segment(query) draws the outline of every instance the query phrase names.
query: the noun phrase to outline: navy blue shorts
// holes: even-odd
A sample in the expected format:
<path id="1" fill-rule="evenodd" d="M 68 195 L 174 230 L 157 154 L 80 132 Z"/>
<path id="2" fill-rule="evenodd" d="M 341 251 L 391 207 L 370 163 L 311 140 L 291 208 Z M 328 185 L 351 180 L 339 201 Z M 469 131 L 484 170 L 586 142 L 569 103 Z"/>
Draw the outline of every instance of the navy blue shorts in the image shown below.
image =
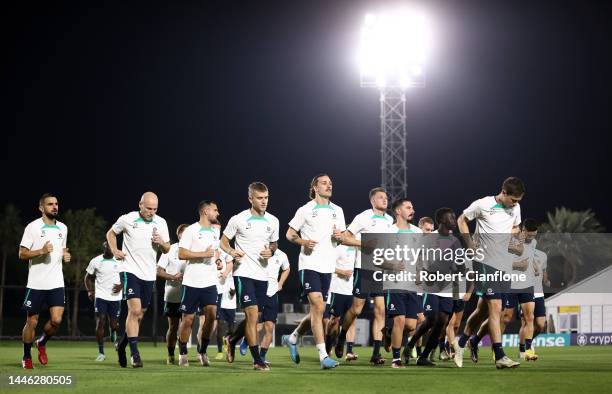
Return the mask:
<path id="1" fill-rule="evenodd" d="M 329 312 L 331 316 L 341 317 L 351 308 L 353 301 L 353 295 L 347 295 L 341 294 L 331 293 L 331 301 L 329 305 Z"/>
<path id="2" fill-rule="evenodd" d="M 268 282 L 252 279 L 253 278 L 235 276 L 234 279 L 239 307 L 244 308 L 242 309 L 252 306 L 257 306 L 260 310 L 263 306 L 265 297 L 266 297 Z"/>
<path id="3" fill-rule="evenodd" d="M 152 297 L 153 287 L 156 281 L 146 281 L 139 278 L 132 273 L 124 272 L 123 275 L 123 284 L 124 282 L 123 296 L 125 300 L 136 298 L 140 299 L 141 303 L 141 308 L 146 309 L 149 307 Z"/>
<path id="4" fill-rule="evenodd" d="M 119 319 L 121 312 L 121 300 L 115 301 L 110 301 L 99 298 L 94 298 L 94 309 L 96 315 L 101 316 L 108 315 L 112 319 Z"/>
<path id="5" fill-rule="evenodd" d="M 41 290 L 26 288 L 26 292 L 22 307 L 23 309 L 32 314 L 39 314 L 43 305 L 46 304 L 49 308 L 57 306 L 65 307 L 65 296 L 63 287 L 46 290 Z"/>
<path id="6" fill-rule="evenodd" d="M 465 301 L 461 299 L 457 299 L 459 300 L 453 300 L 453 308 L 452 312 L 455 313 L 463 312 L 465 308 Z"/>
<path id="7" fill-rule="evenodd" d="M 164 304 L 164 308 L 163 312 L 164 316 L 172 318 L 180 318 L 181 316 L 180 307 L 181 303 L 177 303 L 165 302 Z"/>
<path id="8" fill-rule="evenodd" d="M 427 293 L 423 295 L 423 307 L 425 315 L 441 312 L 451 315 L 453 311 L 453 297 L 444 297 L 433 294 L 427 294 Z"/>
<path id="9" fill-rule="evenodd" d="M 535 304 L 534 317 L 546 317 L 546 311 L 544 297 L 538 297 L 534 299 Z"/>
<path id="10" fill-rule="evenodd" d="M 476 281 L 474 285 L 476 294 L 480 297 L 487 299 L 499 299 L 504 300 L 503 293 L 507 293 L 510 289 L 510 282 L 504 282 L 500 281 L 494 282 L 480 281 Z M 503 274 L 504 272 L 487 265 L 486 263 L 473 262 L 473 270 L 481 274 L 495 274 L 498 270 Z M 502 301 L 502 309 L 504 303 Z"/>
<path id="11" fill-rule="evenodd" d="M 328 303 L 326 303 L 326 305 L 323 316 L 323 319 L 328 319 L 331 317 L 330 308 L 331 310 L 331 305 Z"/>
<path id="12" fill-rule="evenodd" d="M 421 294 L 417 294 L 417 298 L 418 306 L 417 313 L 424 313 L 423 306 L 423 295 Z"/>
<path id="13" fill-rule="evenodd" d="M 509 293 L 505 294 L 505 308 L 508 309 L 516 308 L 517 305 L 526 303 L 530 302 L 534 302 L 534 293 L 529 291 L 529 289 L 525 289 L 525 292 Z"/>
<path id="14" fill-rule="evenodd" d="M 361 287 L 361 279 L 362 275 L 361 270 L 360 268 L 354 268 L 353 279 L 353 296 L 357 298 L 363 299 L 367 298 L 367 292 L 364 292 Z"/>
<path id="15" fill-rule="evenodd" d="M 417 318 L 418 308 L 418 299 L 416 293 L 397 293 L 387 292 L 386 299 L 386 310 L 389 317 L 399 316 L 402 315 L 408 318 L 415 319 Z"/>
<path id="16" fill-rule="evenodd" d="M 229 323 L 230 324 L 234 324 L 235 322 L 236 309 L 229 309 L 221 308 L 222 296 L 222 294 L 218 294 L 217 303 L 217 309 L 216 320 L 221 321 L 225 321 Z"/>
<path id="17" fill-rule="evenodd" d="M 272 322 L 276 324 L 277 320 L 278 312 L 278 294 L 275 294 L 271 297 L 265 296 L 263 304 L 261 318 L 261 322 L 265 322 L 268 321 Z"/>
<path id="18" fill-rule="evenodd" d="M 304 269 L 299 271 L 301 288 L 301 297 L 305 300 L 307 299 L 307 295 L 310 293 L 318 292 L 322 294 L 324 300 L 326 303 L 329 290 L 331 279 L 332 273 L 321 273 L 316 271 Z"/>
<path id="19" fill-rule="evenodd" d="M 181 304 L 179 310 L 184 314 L 194 314 L 199 308 L 204 309 L 205 306 L 214 305 L 216 308 L 217 292 L 216 285 L 214 285 L 202 288 L 198 288 L 182 285 L 182 293 Z"/>

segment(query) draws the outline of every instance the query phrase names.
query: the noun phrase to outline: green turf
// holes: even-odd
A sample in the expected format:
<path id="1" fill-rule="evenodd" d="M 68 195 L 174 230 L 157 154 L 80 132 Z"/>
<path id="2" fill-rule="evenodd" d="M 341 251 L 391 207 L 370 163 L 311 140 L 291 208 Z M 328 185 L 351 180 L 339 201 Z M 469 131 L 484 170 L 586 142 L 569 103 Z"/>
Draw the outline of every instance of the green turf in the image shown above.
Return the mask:
<path id="1" fill-rule="evenodd" d="M 72 374 L 76 383 L 72 389 L 45 387 L 42 392 L 57 391 L 98 393 L 126 392 L 173 393 L 198 392 L 202 393 L 219 392 L 273 393 L 278 392 L 297 393 L 356 392 L 379 393 L 429 392 L 440 393 L 483 393 L 512 391 L 520 394 L 528 392 L 550 393 L 561 392 L 585 393 L 590 392 L 607 393 L 612 387 L 612 347 L 587 347 L 537 348 L 541 359 L 534 363 L 524 363 L 518 369 L 497 371 L 494 367 L 488 350 L 481 350 L 481 360 L 477 365 L 466 359 L 464 369 L 457 369 L 452 362 L 440 363 L 434 368 L 410 366 L 404 370 L 395 370 L 388 367 L 370 367 L 367 363 L 370 348 L 355 348 L 362 358 L 358 362 L 346 365 L 342 364 L 335 370 L 320 371 L 316 350 L 312 348 L 301 348 L 302 363 L 297 367 L 290 361 L 286 347 L 273 349 L 267 354 L 273 370 L 266 372 L 252 371 L 249 357 L 237 356 L 236 362 L 230 365 L 223 361 L 214 361 L 210 368 L 202 368 L 197 364 L 194 348 L 190 352 L 191 367 L 165 366 L 165 346 L 154 347 L 146 343 L 140 345 L 144 363 L 144 369 L 120 369 L 116 362 L 116 355 L 111 346 L 107 345 L 107 361 L 100 363 L 94 362 L 98 347 L 93 343 L 51 341 L 48 346 L 49 365 L 42 368 L 35 359 L 35 369 L 27 374 Z M 20 392 L 18 388 L 6 387 L 7 375 L 24 374 L 20 366 L 22 344 L 16 341 L 0 342 L 0 393 Z M 510 357 L 516 356 L 516 350 L 510 349 L 508 353 Z M 214 359 L 215 352 L 213 347 L 210 352 Z M 33 348 L 34 359 L 37 353 Z"/>

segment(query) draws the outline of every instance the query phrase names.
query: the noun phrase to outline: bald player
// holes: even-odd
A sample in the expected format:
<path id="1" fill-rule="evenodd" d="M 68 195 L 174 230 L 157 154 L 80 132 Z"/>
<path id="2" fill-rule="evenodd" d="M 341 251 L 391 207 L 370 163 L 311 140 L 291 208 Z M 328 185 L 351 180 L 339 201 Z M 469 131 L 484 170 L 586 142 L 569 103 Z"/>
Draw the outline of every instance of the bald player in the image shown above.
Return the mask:
<path id="1" fill-rule="evenodd" d="M 150 303 L 157 272 L 157 257 L 159 253 L 168 253 L 171 245 L 166 221 L 156 214 L 158 209 L 158 198 L 153 192 L 147 192 L 142 195 L 139 204 L 139 210 L 128 213 L 119 217 L 106 234 L 107 241 L 115 258 L 124 261 L 124 269 L 122 281 L 124 285 L 123 293 L 127 303 L 128 310 L 125 333 L 117 347 L 119 363 L 122 368 L 127 367 L 126 347 L 129 342 L 130 347 L 132 367 L 140 369 L 143 365 L 137 346 L 138 342 L 139 326 Z M 118 234 L 123 234 L 122 250 L 117 248 L 117 238 Z"/>

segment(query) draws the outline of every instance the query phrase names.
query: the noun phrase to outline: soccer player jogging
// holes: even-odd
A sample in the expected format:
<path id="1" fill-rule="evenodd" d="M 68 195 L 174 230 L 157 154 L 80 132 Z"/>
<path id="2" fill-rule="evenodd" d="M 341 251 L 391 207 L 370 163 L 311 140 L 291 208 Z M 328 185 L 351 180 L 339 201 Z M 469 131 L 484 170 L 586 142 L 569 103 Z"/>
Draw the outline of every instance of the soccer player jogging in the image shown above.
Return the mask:
<path id="1" fill-rule="evenodd" d="M 26 226 L 19 248 L 19 260 L 29 260 L 28 280 L 23 304 L 23 308 L 26 312 L 26 323 L 23 329 L 22 338 L 24 351 L 22 361 L 22 369 L 33 369 L 31 350 L 35 336 L 35 331 L 43 303 L 49 307 L 50 318 L 43 328 L 43 335 L 34 343 L 38 350 L 38 360 L 43 365 L 47 365 L 46 343 L 55 333 L 61 324 L 65 301 L 62 262 L 70 262 L 71 257 L 67 246 L 67 227 L 57 220 L 59 206 L 57 197 L 47 193 L 42 196 L 39 201 L 39 209 L 42 217 L 33 221 Z"/>
<path id="2" fill-rule="evenodd" d="M 279 249 L 276 249 L 275 253 L 268 261 L 266 269 L 268 280 L 268 285 L 266 295 L 263 306 L 261 316 L 261 320 L 263 324 L 264 335 L 261 342 L 260 353 L 262 360 L 269 365 L 266 357 L 270 344 L 272 343 L 274 330 L 277 319 L 279 306 L 278 294 L 283 288 L 285 282 L 290 272 L 290 265 L 287 255 Z"/>
<path id="3" fill-rule="evenodd" d="M 123 271 L 122 262 L 115 259 L 106 240 L 103 244 L 103 254 L 93 258 L 86 269 L 86 274 L 84 278 L 84 284 L 88 294 L 88 298 L 94 302 L 94 309 L 96 317 L 96 337 L 98 344 L 99 353 L 96 360 L 100 362 L 105 360 L 104 345 L 104 332 L 108 316 L 112 343 L 117 344 L 117 332 L 119 325 L 118 320 L 121 312 L 122 286 L 120 274 Z"/>
<path id="4" fill-rule="evenodd" d="M 159 204 L 157 196 L 151 192 L 147 192 L 142 195 L 139 204 L 139 210 L 120 216 L 106 234 L 106 239 L 116 259 L 124 261 L 123 267 L 124 269 L 122 281 L 124 286 L 123 295 L 127 302 L 128 311 L 126 321 L 125 332 L 117 347 L 119 365 L 123 368 L 127 367 L 126 346 L 130 346 L 132 367 L 140 369 L 143 365 L 138 348 L 138 337 L 140 324 L 150 304 L 157 271 L 157 253 L 167 253 L 170 247 L 168 227 L 165 219 L 156 214 Z M 123 234 L 122 250 L 118 249 L 117 238 L 118 234 Z"/>
<path id="5" fill-rule="evenodd" d="M 479 247 L 480 254 L 475 252 L 474 269 L 480 273 L 493 274 L 497 271 L 507 270 L 505 262 L 511 247 L 511 239 L 514 233 L 518 233 L 521 220 L 519 201 L 523 198 L 525 191 L 523 182 L 517 178 L 511 176 L 503 182 L 502 189 L 498 195 L 485 197 L 475 201 L 468 207 L 458 219 L 458 227 L 469 249 L 477 251 L 476 244 L 470 235 L 469 226 L 469 221 L 476 221 L 475 237 Z M 454 361 L 458 367 L 463 367 L 463 351 L 468 340 L 476 347 L 477 338 L 470 338 L 470 334 L 474 334 L 488 312 L 489 330 L 495 356 L 495 364 L 498 369 L 505 368 L 513 368 L 521 365 L 506 356 L 502 347 L 500 321 L 502 310 L 503 286 L 491 287 L 486 282 L 480 281 L 477 285 L 477 291 L 481 297 L 476 308 L 467 321 L 464 330 L 464 334 L 452 344 L 455 352 Z"/>
<path id="6" fill-rule="evenodd" d="M 179 328 L 179 366 L 187 367 L 189 365 L 187 345 L 197 309 L 201 308 L 206 318 L 199 340 L 198 358 L 201 365 L 206 367 L 211 365 L 207 355 L 207 349 L 213 329 L 217 307 L 217 273 L 218 267 L 215 257 L 219 244 L 220 234 L 218 228 L 212 226 L 219 214 L 217 203 L 206 199 L 198 204 L 199 221 L 186 228 L 179 242 L 179 259 L 187 261 L 183 275 L 180 306 L 182 316 Z"/>
<path id="7" fill-rule="evenodd" d="M 351 308 L 353 301 L 353 274 L 356 257 L 356 248 L 343 245 L 340 245 L 336 248 L 337 252 L 337 258 L 335 271 L 332 276 L 330 287 L 330 300 L 328 298 L 330 319 L 327 324 L 326 331 L 326 347 L 328 354 L 334 345 L 338 334 L 341 321 L 347 311 Z M 353 356 L 347 358 L 347 362 L 357 358 Z"/>
<path id="8" fill-rule="evenodd" d="M 340 236 L 343 244 L 358 247 L 355 269 L 354 291 L 353 304 L 350 311 L 346 314 L 336 347 L 336 355 L 341 358 L 346 337 L 346 331 L 361 312 L 365 303 L 367 296 L 361 289 L 361 276 L 366 273 L 361 271 L 361 264 L 362 254 L 368 245 L 363 245 L 361 241 L 361 234 L 370 233 L 394 233 L 393 218 L 386 213 L 388 202 L 385 188 L 378 187 L 369 191 L 369 198 L 372 208 L 368 209 L 356 216 L 345 232 Z M 372 334 L 374 343 L 372 355 L 370 362 L 374 365 L 381 365 L 385 363 L 385 359 L 380 354 L 385 324 L 385 299 L 383 293 L 374 293 L 370 294 L 374 301 L 374 320 L 372 326 Z"/>
<path id="9" fill-rule="evenodd" d="M 218 298 L 217 299 L 217 312 L 215 325 L 216 329 L 217 348 L 218 352 L 215 358 L 222 361 L 225 357 L 223 353 L 224 337 L 234 330 L 236 310 L 236 294 L 232 271 L 233 271 L 233 260 L 231 256 L 219 249 L 219 256 L 217 262 L 221 267 L 217 287 Z"/>
<path id="10" fill-rule="evenodd" d="M 452 282 L 435 282 L 432 286 L 427 282 L 422 283 L 425 292 L 423 299 L 426 320 L 418 326 L 415 334 L 410 340 L 407 346 L 411 349 L 422 336 L 430 331 L 425 348 L 417 360 L 417 366 L 436 366 L 428 357 L 438 344 L 440 335 L 453 311 Z M 454 212 L 449 208 L 439 208 L 435 214 L 435 220 L 439 227 L 438 232 L 425 237 L 424 241 L 428 248 L 448 253 L 447 251 L 456 251 L 461 248 L 460 241 L 451 234 L 456 227 L 456 220 Z M 425 271 L 445 274 L 459 271 L 465 262 L 456 260 L 450 262 L 445 260 L 437 262 L 434 253 L 434 258 L 420 259 Z"/>
<path id="11" fill-rule="evenodd" d="M 227 362 L 233 362 L 235 354 L 235 346 L 241 338 L 245 336 L 254 362 L 253 369 L 260 371 L 266 371 L 270 369 L 261 357 L 259 350 L 257 334 L 257 327 L 260 310 L 264 305 L 268 284 L 266 267 L 277 248 L 279 229 L 279 220 L 267 211 L 269 198 L 268 186 L 260 182 L 252 182 L 248 188 L 248 197 L 251 207 L 232 217 L 229 221 L 223 233 L 221 244 L 222 249 L 233 257 L 235 268 L 233 272 L 238 301 L 246 316 L 245 320 L 238 325 L 234 334 L 231 338 L 226 338 L 227 352 Z M 229 243 L 234 238 L 234 249 Z"/>
<path id="12" fill-rule="evenodd" d="M 532 341 L 541 333 L 545 331 L 546 321 L 546 312 L 544 298 L 543 285 L 549 287 L 550 283 L 547 272 L 547 254 L 539 249 L 535 249 L 532 265 L 534 272 L 534 324 L 531 348 L 535 354 L 535 348 Z M 527 323 L 523 314 L 521 321 L 521 328 L 519 332 L 520 343 L 524 344 L 526 339 L 526 327 Z M 522 359 L 526 355 L 520 355 Z"/>
<path id="13" fill-rule="evenodd" d="M 175 362 L 175 351 L 178 335 L 178 330 L 181 314 L 180 310 L 181 292 L 181 284 L 186 263 L 186 261 L 179 258 L 179 242 L 172 244 L 169 251 L 161 256 L 157 265 L 157 277 L 165 280 L 164 299 L 164 316 L 166 316 L 168 321 L 168 329 L 166 334 L 167 354 L 167 364 L 172 366 Z M 182 237 L 183 231 L 190 225 L 186 224 L 180 224 L 176 230 L 176 234 L 179 241 Z"/>
<path id="14" fill-rule="evenodd" d="M 335 270 L 336 262 L 336 247 L 340 240 L 342 232 L 346 229 L 344 216 L 342 208 L 330 201 L 333 187 L 330 177 L 325 174 L 319 174 L 313 178 L 310 185 L 309 194 L 311 201 L 299 208 L 290 223 L 286 236 L 289 241 L 300 246 L 299 265 L 299 273 L 303 297 L 307 297 L 310 307 L 310 322 L 319 356 L 321 369 L 329 369 L 337 367 L 338 362 L 330 357 L 326 351 L 324 334 L 323 317 L 332 274 Z M 297 336 L 293 334 L 285 338 L 285 343 L 289 348 L 291 357 L 294 362 L 299 362 L 299 356 L 297 352 Z"/>

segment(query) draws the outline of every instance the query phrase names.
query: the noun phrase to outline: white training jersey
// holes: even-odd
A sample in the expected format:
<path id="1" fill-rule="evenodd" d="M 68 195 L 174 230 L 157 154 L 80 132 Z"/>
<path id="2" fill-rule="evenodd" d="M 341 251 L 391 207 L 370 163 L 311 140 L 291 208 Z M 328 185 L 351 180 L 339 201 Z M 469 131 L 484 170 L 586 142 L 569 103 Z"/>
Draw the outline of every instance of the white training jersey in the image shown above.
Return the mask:
<path id="1" fill-rule="evenodd" d="M 51 243 L 53 247 L 53 251 L 47 254 L 35 257 L 29 260 L 29 266 L 27 288 L 39 290 L 47 290 L 57 288 L 64 287 L 64 280 L 62 268 L 63 254 L 63 249 L 66 248 L 67 238 L 67 227 L 62 223 L 58 221 L 53 225 L 45 224 L 42 218 L 33 221 L 27 225 L 24 231 L 20 246 L 32 250 L 42 249 L 47 241 Z"/>
<path id="2" fill-rule="evenodd" d="M 203 288 L 217 285 L 218 281 L 218 271 L 214 255 L 211 257 L 207 257 L 187 260 L 184 273 L 182 285 L 197 288 Z M 204 227 L 198 221 L 185 229 L 178 245 L 180 250 L 182 248 L 194 252 L 203 252 L 210 248 L 214 251 L 219 248 L 220 232 L 218 228 L 214 227 Z"/>
<path id="3" fill-rule="evenodd" d="M 122 289 L 115 293 L 113 291 L 114 285 L 121 284 L 120 273 L 123 272 L 123 263 L 114 258 L 106 259 L 102 254 L 92 259 L 86 269 L 86 272 L 90 275 L 95 275 L 95 297 L 98 298 L 109 301 L 120 301 L 122 298 Z"/>
<path id="4" fill-rule="evenodd" d="M 236 302 L 235 287 L 232 272 L 229 272 L 228 276 L 224 279 L 221 274 L 226 270 L 227 266 L 233 259 L 230 255 L 220 250 L 220 258 L 222 262 L 222 270 L 219 271 L 218 277 L 217 288 L 217 292 L 221 297 L 221 301 L 220 308 L 225 309 L 236 309 Z"/>
<path id="5" fill-rule="evenodd" d="M 218 295 L 223 293 L 227 286 L 229 286 L 228 279 L 223 279 L 222 274 L 227 269 L 227 265 L 234 259 L 231 256 L 219 248 L 219 259 L 222 263 L 222 269 L 218 271 L 217 291 Z M 230 271 L 228 278 L 230 278 L 233 283 L 233 277 Z"/>
<path id="6" fill-rule="evenodd" d="M 312 240 L 318 242 L 309 254 L 305 252 L 305 247 L 301 247 L 298 264 L 298 270 L 310 270 L 321 273 L 331 273 L 335 271 L 336 253 L 335 249 L 338 244 L 332 238 L 334 227 L 342 232 L 346 230 L 345 218 L 341 207 L 331 202 L 326 205 L 318 204 L 313 199 L 296 211 L 295 215 L 289 223 L 290 227 L 299 233 L 301 238 L 305 240 Z"/>
<path id="7" fill-rule="evenodd" d="M 534 265 L 538 267 L 539 271 L 539 275 L 535 275 L 534 286 L 534 298 L 544 297 L 543 287 L 544 273 L 547 269 L 547 254 L 539 249 L 535 249 L 534 254 Z"/>
<path id="8" fill-rule="evenodd" d="M 270 243 L 277 242 L 279 237 L 279 221 L 275 216 L 267 212 L 262 216 L 254 215 L 250 208 L 238 214 L 233 216 L 229 221 L 223 233 L 226 237 L 230 240 L 235 238 L 235 249 L 246 253 L 240 260 L 235 262 L 233 275 L 236 277 L 247 277 L 255 280 L 266 281 L 268 280 L 266 269 L 268 262 L 259 255 Z"/>
<path id="9" fill-rule="evenodd" d="M 515 262 L 519 262 L 526 259 L 528 260 L 529 264 L 525 271 L 513 270 L 512 274 L 524 274 L 526 278 L 525 281 L 511 281 L 511 289 L 517 290 L 518 289 L 525 289 L 535 285 L 535 275 L 533 263 L 534 257 L 535 248 L 538 242 L 534 239 L 529 243 L 523 243 L 523 253 L 519 256 L 510 253 L 511 259 Z"/>
<path id="10" fill-rule="evenodd" d="M 370 233 L 395 233 L 397 230 L 393 223 L 393 219 L 389 214 L 379 215 L 374 213 L 373 209 L 367 209 L 355 217 L 347 229 L 354 235 L 356 239 L 361 240 L 361 234 Z M 361 251 L 357 249 L 355 268 L 361 268 Z M 381 245 L 377 245 L 379 248 Z"/>
<path id="11" fill-rule="evenodd" d="M 170 239 L 166 220 L 156 214 L 149 222 L 141 217 L 139 212 L 135 211 L 127 214 L 123 215 L 113 224 L 112 229 L 116 235 L 123 234 L 123 239 L 122 250 L 126 255 L 124 259 L 124 266 L 125 272 L 129 272 L 142 280 L 149 281 L 154 281 L 156 277 L 157 254 L 162 249 L 152 243 L 152 235 L 155 230 L 164 242 L 169 242 Z"/>
<path id="12" fill-rule="evenodd" d="M 157 265 L 165 270 L 168 274 L 173 275 L 184 272 L 187 261 L 179 259 L 179 244 L 177 243 L 172 244 L 168 253 L 162 255 L 159 260 Z M 181 297 L 181 281 L 167 280 L 165 282 L 164 301 L 170 303 L 180 303 Z"/>
<path id="13" fill-rule="evenodd" d="M 281 271 L 285 271 L 290 268 L 290 264 L 287 256 L 284 252 L 279 249 L 277 249 L 272 257 L 268 260 L 268 264 L 266 269 L 268 280 L 267 292 L 266 294 L 269 298 L 278 292 L 278 281 L 279 275 Z"/>
<path id="14" fill-rule="evenodd" d="M 476 227 L 474 238 L 476 243 L 483 251 L 483 263 L 499 270 L 509 271 L 508 262 L 508 248 L 512 235 L 511 233 L 514 226 L 518 226 L 521 222 L 521 216 L 520 205 L 517 203 L 513 208 L 507 208 L 497 202 L 494 196 L 488 196 L 475 201 L 467 208 L 463 212 L 467 220 L 476 220 Z M 507 237 L 503 236 L 507 233 Z"/>
<path id="15" fill-rule="evenodd" d="M 341 270 L 347 270 L 354 271 L 356 256 L 356 248 L 343 245 L 339 245 L 336 249 L 337 252 L 336 267 Z M 353 289 L 353 280 L 354 276 L 352 275 L 348 278 L 339 276 L 334 272 L 332 275 L 330 286 L 330 293 L 346 295 L 352 295 Z"/>

